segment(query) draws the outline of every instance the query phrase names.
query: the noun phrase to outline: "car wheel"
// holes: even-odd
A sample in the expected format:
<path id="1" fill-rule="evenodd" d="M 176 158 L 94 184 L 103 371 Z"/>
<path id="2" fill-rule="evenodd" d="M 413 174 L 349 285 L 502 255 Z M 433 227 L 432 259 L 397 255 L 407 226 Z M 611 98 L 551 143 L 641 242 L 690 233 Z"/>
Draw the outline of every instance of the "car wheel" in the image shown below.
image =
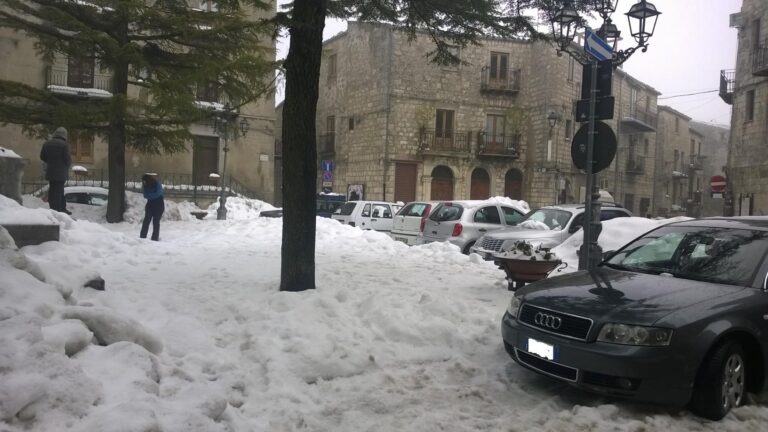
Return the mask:
<path id="1" fill-rule="evenodd" d="M 718 346 L 711 355 L 705 359 L 700 371 L 694 389 L 694 393 L 690 405 L 691 411 L 702 417 L 714 420 L 720 420 L 733 408 L 742 405 L 746 400 L 746 381 L 747 373 L 744 352 L 740 344 L 735 341 L 728 341 Z"/>
<path id="2" fill-rule="evenodd" d="M 462 254 L 468 255 L 470 252 L 470 248 L 476 243 L 473 241 L 467 244 L 462 252 L 464 253 Z"/>

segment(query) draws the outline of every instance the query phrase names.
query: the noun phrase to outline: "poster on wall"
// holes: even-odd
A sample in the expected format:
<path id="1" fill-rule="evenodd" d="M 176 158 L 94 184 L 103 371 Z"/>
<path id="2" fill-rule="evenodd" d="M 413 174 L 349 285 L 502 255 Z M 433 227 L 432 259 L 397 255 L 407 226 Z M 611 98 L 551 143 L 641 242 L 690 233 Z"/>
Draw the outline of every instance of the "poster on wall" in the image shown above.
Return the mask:
<path id="1" fill-rule="evenodd" d="M 350 201 L 364 200 L 364 184 L 348 184 L 347 200 Z"/>

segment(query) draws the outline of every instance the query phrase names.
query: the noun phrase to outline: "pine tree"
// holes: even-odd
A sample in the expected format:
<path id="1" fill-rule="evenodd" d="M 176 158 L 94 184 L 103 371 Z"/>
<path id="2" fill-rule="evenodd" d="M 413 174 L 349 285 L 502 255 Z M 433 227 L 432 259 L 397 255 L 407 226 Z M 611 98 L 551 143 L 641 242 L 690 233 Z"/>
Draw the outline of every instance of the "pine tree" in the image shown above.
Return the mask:
<path id="1" fill-rule="evenodd" d="M 108 141 L 109 194 L 107 217 L 108 222 L 122 222 L 125 198 L 125 149 L 127 144 L 145 153 L 170 153 L 182 151 L 191 138 L 189 125 L 212 115 L 195 103 L 197 86 L 213 85 L 238 107 L 255 100 L 270 91 L 275 67 L 271 45 L 273 23 L 253 17 L 253 12 L 269 10 L 273 5 L 267 0 L 215 0 L 199 3 L 203 8 L 194 8 L 185 0 L 0 0 L 0 26 L 23 32 L 36 41 L 36 48 L 43 59 L 50 62 L 57 55 L 94 62 L 111 75 L 110 97 L 77 99 L 20 83 L 0 80 L 0 122 L 21 125 L 30 135 L 43 136 L 59 125 L 103 137 Z M 142 97 L 135 97 L 135 89 L 140 89 Z"/>
<path id="2" fill-rule="evenodd" d="M 449 50 L 451 46 L 463 47 L 477 42 L 479 38 L 491 36 L 506 38 L 521 37 L 536 39 L 544 37 L 536 28 L 528 12 L 537 11 L 546 18 L 563 5 L 564 0 L 294 0 L 285 11 L 278 12 L 275 22 L 288 29 L 290 36 L 289 52 L 284 64 L 286 85 L 283 109 L 283 231 L 281 281 L 280 289 L 286 291 L 301 291 L 315 288 L 315 206 L 317 158 L 315 119 L 317 106 L 323 28 L 326 17 L 385 23 L 408 34 L 411 39 L 422 31 L 435 43 L 435 49 L 429 53 L 432 61 L 443 65 L 461 61 Z M 593 0 L 577 0 L 571 3 L 579 10 L 588 10 Z"/>

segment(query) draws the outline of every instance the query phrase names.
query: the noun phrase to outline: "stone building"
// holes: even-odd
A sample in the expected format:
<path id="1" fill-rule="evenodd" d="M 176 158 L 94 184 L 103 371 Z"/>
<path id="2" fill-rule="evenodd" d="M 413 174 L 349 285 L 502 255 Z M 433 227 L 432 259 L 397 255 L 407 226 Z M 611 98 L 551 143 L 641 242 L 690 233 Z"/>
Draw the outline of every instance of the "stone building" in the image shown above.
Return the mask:
<path id="1" fill-rule="evenodd" d="M 725 169 L 728 159 L 728 141 L 730 132 L 728 128 L 716 125 L 694 121 L 690 122 L 691 128 L 701 133 L 703 137 L 701 144 L 701 157 L 702 168 L 701 175 L 703 183 L 701 190 L 701 217 L 720 216 L 724 215 L 724 206 L 725 200 L 723 196 L 714 195 L 711 191 L 709 184 L 710 179 L 716 175 L 725 176 Z"/>
<path id="2" fill-rule="evenodd" d="M 520 40 L 484 39 L 480 45 L 455 49 L 463 64 L 445 67 L 428 62 L 427 54 L 434 49 L 434 43 L 422 34 L 410 42 L 407 35 L 385 25 L 350 22 L 346 31 L 324 42 L 317 119 L 319 159 L 334 162 L 332 176 L 318 171 L 318 184 L 337 192 L 346 192 L 351 185 L 362 185 L 365 198 L 404 201 L 436 199 L 477 199 L 496 195 L 527 200 L 533 207 L 583 200 L 584 175 L 571 164 L 571 140 L 579 126 L 574 117 L 574 104 L 581 94 L 581 66 L 567 56 L 559 57 L 550 45 Z M 614 73 L 615 119 L 608 122 L 619 135 L 619 154 L 611 167 L 601 173 L 601 185 L 635 212 L 644 213 L 650 209 L 653 186 L 653 161 L 655 134 L 657 91 L 619 70 Z"/>
<path id="3" fill-rule="evenodd" d="M 59 55 L 50 60 L 41 58 L 34 48 L 34 40 L 25 34 L 0 27 L 0 79 L 15 81 L 74 98 L 110 98 L 111 75 L 109 71 L 101 69 L 97 61 L 69 58 Z M 246 136 L 229 142 L 229 150 L 225 178 L 231 178 L 244 191 L 261 198 L 271 198 L 274 190 L 274 125 L 275 121 L 274 100 L 271 96 L 241 107 L 238 117 L 248 119 L 251 128 Z M 127 179 L 138 179 L 143 172 L 158 172 L 165 183 L 208 185 L 213 182 L 209 178 L 209 173 L 221 173 L 224 169 L 224 141 L 217 136 L 211 124 L 195 124 L 190 127 L 194 138 L 183 153 L 154 155 L 140 153 L 127 147 L 125 158 Z M 69 132 L 73 163 L 88 169 L 88 178 L 95 180 L 108 179 L 108 158 L 106 137 L 87 136 L 76 131 Z M 38 181 L 43 177 L 43 167 L 39 157 L 42 141 L 23 134 L 21 127 L 14 125 L 0 125 L 0 146 L 11 149 L 23 157 L 26 163 L 24 181 L 30 183 Z M 202 106 L 221 107 L 226 98 L 211 88 L 198 88 L 197 95 Z M 135 98 L 147 97 L 138 87 L 129 85 L 128 96 Z M 266 41 L 273 53 L 275 41 Z M 197 0 L 201 5 L 210 4 L 207 0 Z M 263 13 L 274 14 L 275 9 L 271 10 Z"/>
<path id="4" fill-rule="evenodd" d="M 671 217 L 685 215 L 696 217 L 700 216 L 702 188 L 709 188 L 702 175 L 704 158 L 702 151 L 703 134 L 692 127 L 690 117 L 668 106 L 659 106 L 658 126 L 656 146 L 657 150 L 656 158 L 655 197 L 654 201 L 656 205 L 655 214 L 660 216 Z"/>
<path id="5" fill-rule="evenodd" d="M 768 3 L 764 0 L 743 0 L 741 11 L 730 16 L 730 25 L 738 29 L 738 44 L 735 70 L 722 70 L 720 80 L 720 96 L 728 103 L 732 105 L 729 151 L 729 158 L 727 166 L 727 187 L 728 197 L 732 204 L 726 211 L 738 215 L 768 215 L 768 154 L 765 150 L 768 145 Z"/>

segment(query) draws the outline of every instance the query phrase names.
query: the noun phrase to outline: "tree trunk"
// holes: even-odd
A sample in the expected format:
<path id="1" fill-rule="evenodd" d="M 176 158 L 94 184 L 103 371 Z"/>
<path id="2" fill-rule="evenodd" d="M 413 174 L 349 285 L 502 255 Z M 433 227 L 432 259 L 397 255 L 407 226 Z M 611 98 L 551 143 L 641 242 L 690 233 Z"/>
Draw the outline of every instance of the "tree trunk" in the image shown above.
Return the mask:
<path id="1" fill-rule="evenodd" d="M 283 116 L 283 222 L 281 260 L 281 291 L 301 291 L 315 288 L 315 255 L 317 156 L 315 119 L 316 115 L 322 47 L 322 36 L 327 8 L 327 0 L 294 0 L 290 29 L 290 45 L 285 64 L 286 82 Z"/>
<path id="2" fill-rule="evenodd" d="M 111 101 L 108 140 L 108 154 L 109 186 L 108 203 L 106 219 L 110 223 L 123 222 L 123 215 L 126 209 L 125 196 L 125 150 L 126 136 L 125 113 L 127 98 L 128 76 L 129 64 L 121 59 L 114 65 L 112 88 L 113 95 Z M 125 39 L 122 44 L 127 43 L 127 24 L 124 29 Z"/>

